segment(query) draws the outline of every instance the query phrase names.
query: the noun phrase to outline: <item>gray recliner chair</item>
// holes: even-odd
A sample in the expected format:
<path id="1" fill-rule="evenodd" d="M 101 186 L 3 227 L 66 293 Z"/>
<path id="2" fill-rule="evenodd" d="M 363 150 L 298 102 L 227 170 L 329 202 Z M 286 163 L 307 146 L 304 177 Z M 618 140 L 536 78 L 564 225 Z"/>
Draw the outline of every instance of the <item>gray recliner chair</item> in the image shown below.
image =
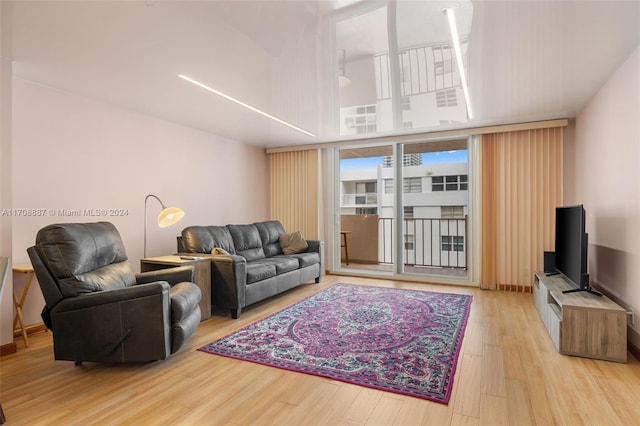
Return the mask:
<path id="1" fill-rule="evenodd" d="M 35 245 L 27 250 L 46 303 L 42 314 L 44 322 L 53 333 L 55 360 L 103 362 L 145 362 L 165 359 L 180 349 L 196 330 L 201 318 L 199 303 L 202 291 L 193 282 L 194 269 L 189 266 L 135 274 L 128 260 L 120 235 L 114 225 L 108 222 L 74 223 L 49 225 L 38 232 Z"/>

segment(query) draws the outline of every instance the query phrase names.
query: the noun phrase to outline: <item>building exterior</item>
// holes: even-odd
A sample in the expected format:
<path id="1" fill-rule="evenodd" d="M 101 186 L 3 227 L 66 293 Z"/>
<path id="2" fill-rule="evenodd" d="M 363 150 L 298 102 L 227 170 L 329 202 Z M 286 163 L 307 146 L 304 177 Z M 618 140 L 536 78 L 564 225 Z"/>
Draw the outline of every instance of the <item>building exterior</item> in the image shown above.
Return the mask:
<path id="1" fill-rule="evenodd" d="M 417 159 L 421 154 L 409 154 L 404 160 L 405 165 L 403 169 L 403 227 L 403 261 L 405 265 L 466 268 L 466 244 L 468 205 L 468 163 L 423 164 Z M 394 169 L 390 160 L 385 156 L 377 167 L 348 170 L 341 170 L 340 183 L 341 215 L 378 215 L 378 233 L 377 238 L 379 263 L 391 263 L 395 260 L 394 245 L 395 222 L 394 183 Z"/>

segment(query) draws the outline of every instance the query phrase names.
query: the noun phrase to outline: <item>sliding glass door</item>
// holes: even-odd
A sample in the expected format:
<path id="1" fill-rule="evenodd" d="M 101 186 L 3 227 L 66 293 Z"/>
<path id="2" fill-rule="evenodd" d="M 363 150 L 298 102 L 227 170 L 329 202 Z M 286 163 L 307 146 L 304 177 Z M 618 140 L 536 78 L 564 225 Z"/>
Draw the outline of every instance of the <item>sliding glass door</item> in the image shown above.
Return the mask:
<path id="1" fill-rule="evenodd" d="M 392 222 L 394 213 L 393 202 L 389 200 L 382 186 L 387 177 L 393 179 L 393 163 L 389 161 L 393 154 L 393 145 L 380 145 L 364 147 L 344 148 L 338 150 L 338 210 L 336 215 L 339 219 L 334 236 L 335 243 L 334 250 L 340 253 L 340 269 L 363 270 L 388 274 L 393 273 L 392 236 L 385 234 L 385 224 Z"/>
<path id="2" fill-rule="evenodd" d="M 340 253 L 338 269 L 388 275 L 435 276 L 463 280 L 468 279 L 470 230 L 469 163 L 467 138 L 451 140 L 388 144 L 338 149 L 337 179 L 339 218 L 334 237 L 334 251 Z"/>
<path id="3" fill-rule="evenodd" d="M 399 220 L 395 227 L 400 237 L 400 252 L 398 256 L 403 260 L 396 265 L 399 273 L 460 278 L 468 278 L 469 190 L 469 169 L 467 139 L 399 144 L 397 157 L 402 159 L 402 166 L 401 170 L 402 184 L 396 184 L 394 189 L 401 190 L 401 197 L 397 197 L 396 213 Z"/>

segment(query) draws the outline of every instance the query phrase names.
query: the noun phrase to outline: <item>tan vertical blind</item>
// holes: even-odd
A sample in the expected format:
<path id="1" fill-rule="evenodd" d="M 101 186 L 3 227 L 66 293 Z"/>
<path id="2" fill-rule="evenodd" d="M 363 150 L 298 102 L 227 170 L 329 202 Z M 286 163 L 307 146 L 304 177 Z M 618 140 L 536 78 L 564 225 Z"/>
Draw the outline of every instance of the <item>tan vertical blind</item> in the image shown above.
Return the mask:
<path id="1" fill-rule="evenodd" d="M 533 281 L 533 273 L 543 268 L 543 254 L 545 250 L 552 250 L 554 246 L 555 207 L 562 204 L 563 160 L 563 127 L 518 131 L 483 135 L 481 140 L 482 184 L 482 262 L 481 287 L 487 289 L 508 289 L 529 292 Z"/>
<path id="2" fill-rule="evenodd" d="M 287 232 L 300 231 L 306 239 L 319 239 L 319 191 L 320 179 L 319 175 L 320 169 L 319 164 L 320 158 L 318 149 L 311 150 L 273 153 L 269 154 L 270 164 L 270 174 L 271 196 L 270 208 L 271 218 L 280 220 Z"/>

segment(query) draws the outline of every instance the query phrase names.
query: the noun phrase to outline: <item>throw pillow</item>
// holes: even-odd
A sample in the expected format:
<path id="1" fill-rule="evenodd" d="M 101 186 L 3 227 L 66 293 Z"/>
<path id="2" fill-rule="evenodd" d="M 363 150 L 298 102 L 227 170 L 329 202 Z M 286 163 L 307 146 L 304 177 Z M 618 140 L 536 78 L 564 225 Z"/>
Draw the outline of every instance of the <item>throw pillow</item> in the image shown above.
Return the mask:
<path id="1" fill-rule="evenodd" d="M 303 237 L 300 231 L 298 231 L 288 234 L 284 234 L 280 236 L 279 241 L 284 254 L 287 255 L 298 253 L 305 251 L 309 247 L 306 241 Z"/>
<path id="2" fill-rule="evenodd" d="M 212 255 L 229 255 L 229 253 L 225 250 L 221 248 L 213 248 L 211 252 Z"/>

